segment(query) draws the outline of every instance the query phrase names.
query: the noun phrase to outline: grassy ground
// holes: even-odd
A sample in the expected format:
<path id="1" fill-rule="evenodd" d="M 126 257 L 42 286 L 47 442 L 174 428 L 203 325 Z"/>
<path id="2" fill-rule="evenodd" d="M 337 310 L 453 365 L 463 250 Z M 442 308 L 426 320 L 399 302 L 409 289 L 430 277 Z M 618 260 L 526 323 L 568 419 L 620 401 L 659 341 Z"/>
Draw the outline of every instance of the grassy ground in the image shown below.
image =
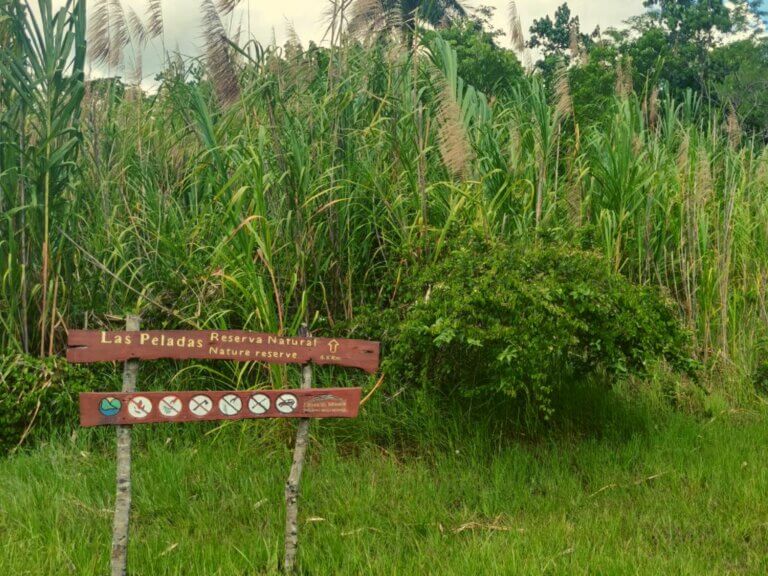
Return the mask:
<path id="1" fill-rule="evenodd" d="M 425 457 L 370 447 L 350 453 L 323 431 L 314 442 L 303 485 L 300 561 L 305 574 L 768 574 L 768 431 L 765 414 L 738 412 L 701 422 L 679 414 L 654 427 L 622 438 L 596 435 L 568 440 L 561 437 L 531 442 L 513 438 L 467 438 L 451 447 L 450 442 Z M 264 442 L 260 426 L 233 427 L 217 437 L 182 434 L 166 441 L 170 428 L 141 429 L 135 442 L 134 503 L 130 560 L 133 575 L 220 575 L 276 573 L 281 554 L 283 513 L 282 488 L 290 462 L 288 443 Z M 0 461 L 0 575 L 104 574 L 108 563 L 114 471 L 110 429 L 64 440 Z"/>

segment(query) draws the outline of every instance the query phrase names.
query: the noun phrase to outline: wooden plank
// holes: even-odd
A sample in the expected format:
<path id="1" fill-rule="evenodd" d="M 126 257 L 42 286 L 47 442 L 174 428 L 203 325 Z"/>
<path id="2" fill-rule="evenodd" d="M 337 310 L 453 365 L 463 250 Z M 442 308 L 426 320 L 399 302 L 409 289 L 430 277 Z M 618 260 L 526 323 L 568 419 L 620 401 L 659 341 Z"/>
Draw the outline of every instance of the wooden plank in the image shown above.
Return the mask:
<path id="1" fill-rule="evenodd" d="M 361 393 L 361 388 L 327 388 L 319 389 L 241 391 L 198 391 L 164 392 L 114 393 L 97 392 L 80 394 L 80 426 L 121 425 L 152 423 L 162 423 L 269 418 L 353 418 L 358 415 Z"/>
<path id="2" fill-rule="evenodd" d="M 132 358 L 144 360 L 167 359 L 215 359 L 286 364 L 305 364 L 310 362 L 321 365 L 337 365 L 362 369 L 372 374 L 378 370 L 380 347 L 378 342 L 337 338 L 289 337 L 235 330 L 179 331 L 151 330 L 132 333 L 125 331 L 105 331 L 69 330 L 68 335 L 67 361 L 78 363 L 87 363 L 107 361 L 124 361 Z"/>

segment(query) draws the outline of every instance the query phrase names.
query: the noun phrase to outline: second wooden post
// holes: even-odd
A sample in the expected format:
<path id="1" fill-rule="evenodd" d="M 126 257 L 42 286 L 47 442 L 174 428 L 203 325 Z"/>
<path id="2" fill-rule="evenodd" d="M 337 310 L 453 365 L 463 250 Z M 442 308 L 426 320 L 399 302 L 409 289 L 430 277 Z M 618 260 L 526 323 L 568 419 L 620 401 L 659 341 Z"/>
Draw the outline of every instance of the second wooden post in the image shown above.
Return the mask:
<path id="1" fill-rule="evenodd" d="M 111 576 L 125 576 L 127 572 L 127 551 L 129 536 L 129 528 L 131 501 L 131 426 L 122 425 L 117 427 L 117 454 L 116 497 L 113 527 L 113 535 L 111 559 Z M 136 389 L 139 361 L 135 359 L 128 359 L 124 365 L 122 392 L 127 393 L 133 393 Z M 127 316 L 126 321 L 126 331 L 138 331 L 140 327 L 140 318 L 136 316 Z"/>
<path id="2" fill-rule="evenodd" d="M 310 418 L 302 418 L 298 424 L 292 464 L 289 476 L 285 486 L 286 515 L 285 532 L 285 547 L 284 572 L 289 574 L 294 573 L 298 546 L 298 503 L 300 483 L 305 456 L 309 438 Z M 312 387 L 313 370 L 311 364 L 302 365 L 301 389 L 308 389 Z M 304 337 L 311 337 L 305 324 L 300 327 L 299 336 Z"/>

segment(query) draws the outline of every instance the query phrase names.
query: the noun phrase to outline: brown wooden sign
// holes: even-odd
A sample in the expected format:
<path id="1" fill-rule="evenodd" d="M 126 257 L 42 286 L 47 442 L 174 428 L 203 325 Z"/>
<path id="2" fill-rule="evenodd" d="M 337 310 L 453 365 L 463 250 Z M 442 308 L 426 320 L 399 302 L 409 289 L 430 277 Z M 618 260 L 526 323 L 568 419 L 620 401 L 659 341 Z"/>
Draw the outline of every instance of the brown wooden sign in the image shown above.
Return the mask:
<path id="1" fill-rule="evenodd" d="M 72 330 L 68 332 L 67 361 L 78 363 L 124 361 L 122 392 L 80 393 L 80 424 L 85 427 L 115 425 L 117 434 L 117 484 L 112 539 L 111 576 L 125 576 L 127 569 L 128 536 L 131 502 L 131 428 L 133 424 L 278 418 L 299 418 L 290 474 L 285 485 L 285 551 L 283 572 L 293 574 L 297 556 L 299 523 L 298 516 L 299 485 L 309 438 L 309 424 L 311 418 L 353 418 L 358 415 L 361 399 L 361 388 L 312 389 L 312 364 L 329 364 L 357 368 L 373 373 L 379 368 L 380 343 L 361 340 L 314 338 L 302 324 L 297 338 L 235 330 L 180 331 L 140 330 L 140 318 L 128 315 L 125 331 L 100 331 Z M 215 359 L 286 364 L 301 364 L 301 388 L 293 390 L 136 392 L 139 361 L 157 359 Z"/>
<path id="2" fill-rule="evenodd" d="M 154 360 L 159 359 L 215 359 L 286 364 L 290 363 L 305 364 L 310 362 L 322 365 L 337 365 L 362 369 L 370 373 L 375 373 L 379 365 L 379 342 L 337 338 L 290 337 L 234 330 L 209 331 L 99 331 L 69 330 L 68 335 L 67 361 L 78 363 L 88 363 L 106 361 L 122 361 L 130 359 Z"/>
<path id="3" fill-rule="evenodd" d="M 120 425 L 152 423 L 170 423 L 217 420 L 234 420 L 268 418 L 354 418 L 358 415 L 361 393 L 361 388 L 330 388 L 318 389 L 239 391 L 155 392 L 120 393 L 80 393 L 80 426 Z"/>

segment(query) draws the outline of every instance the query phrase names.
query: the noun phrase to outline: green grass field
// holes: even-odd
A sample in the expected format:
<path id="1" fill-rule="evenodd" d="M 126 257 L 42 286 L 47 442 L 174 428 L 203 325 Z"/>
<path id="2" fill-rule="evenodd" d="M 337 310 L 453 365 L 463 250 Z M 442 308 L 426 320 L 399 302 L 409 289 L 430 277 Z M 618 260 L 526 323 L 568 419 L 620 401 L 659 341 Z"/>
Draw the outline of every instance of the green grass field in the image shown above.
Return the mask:
<path id="1" fill-rule="evenodd" d="M 318 427 L 302 486 L 300 560 L 303 574 L 691 574 L 767 574 L 768 570 L 768 431 L 765 412 L 727 412 L 706 421 L 674 413 L 658 424 L 628 435 L 583 435 L 580 439 L 554 438 L 531 441 L 517 437 L 489 438 L 479 433 L 431 451 L 349 447 L 350 443 L 337 443 L 338 436 Z M 133 576 L 276 574 L 282 551 L 283 510 L 282 489 L 290 463 L 290 445 L 265 436 L 264 426 L 233 426 L 217 435 L 201 436 L 192 424 L 182 431 L 161 426 L 139 430 L 134 441 L 134 502 L 129 560 Z M 112 429 L 80 434 L 0 461 L 0 575 L 106 574 L 108 564 L 114 481 L 114 459 L 111 447 Z"/>

